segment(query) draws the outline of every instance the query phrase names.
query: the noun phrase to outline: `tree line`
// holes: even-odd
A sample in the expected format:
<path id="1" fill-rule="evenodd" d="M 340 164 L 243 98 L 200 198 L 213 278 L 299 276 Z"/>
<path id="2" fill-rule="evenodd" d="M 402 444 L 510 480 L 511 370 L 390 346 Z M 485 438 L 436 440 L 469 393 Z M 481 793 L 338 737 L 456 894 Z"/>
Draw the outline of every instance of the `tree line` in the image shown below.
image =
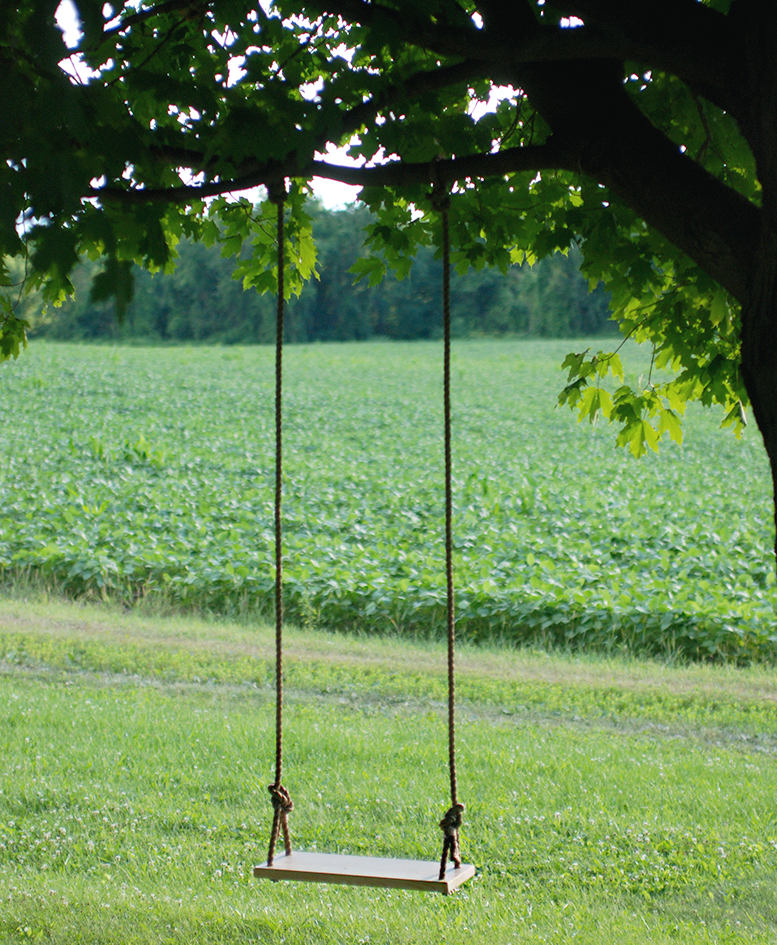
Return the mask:
<path id="1" fill-rule="evenodd" d="M 118 320 L 112 302 L 90 300 L 90 285 L 101 264 L 85 260 L 74 271 L 75 298 L 44 312 L 40 304 L 28 305 L 25 315 L 31 325 L 31 334 L 59 340 L 140 340 L 153 342 L 268 343 L 275 338 L 275 303 L 273 297 L 246 290 L 232 276 L 238 259 L 222 257 L 218 247 L 183 240 L 174 272 L 156 275 L 138 267 L 134 271 L 134 293 L 124 320 Z M 390 274 L 378 286 L 369 286 L 367 280 L 356 281 L 350 269 L 361 252 L 371 215 L 363 205 L 330 211 L 319 206 L 313 209 L 313 228 L 318 250 L 318 279 L 307 283 L 300 297 L 290 300 L 286 318 L 286 338 L 292 342 L 363 340 L 375 337 L 409 340 L 440 337 L 442 331 L 440 262 L 432 248 L 421 248 L 408 278 L 399 281 Z M 580 255 L 573 246 L 568 255 L 551 255 L 533 265 L 513 265 L 506 274 L 490 268 L 452 276 L 452 331 L 457 337 L 509 334 L 543 337 L 570 337 L 613 332 L 607 294 L 600 286 L 590 293 L 587 280 L 579 273 Z"/>

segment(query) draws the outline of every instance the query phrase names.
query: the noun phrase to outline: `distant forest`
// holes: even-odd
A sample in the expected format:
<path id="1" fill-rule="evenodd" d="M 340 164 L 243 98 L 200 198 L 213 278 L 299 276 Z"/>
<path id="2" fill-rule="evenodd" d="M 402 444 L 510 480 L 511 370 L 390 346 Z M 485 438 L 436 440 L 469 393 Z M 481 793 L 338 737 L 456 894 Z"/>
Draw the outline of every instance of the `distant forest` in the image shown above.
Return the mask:
<path id="1" fill-rule="evenodd" d="M 272 342 L 275 330 L 275 305 L 273 297 L 246 290 L 231 277 L 237 260 L 222 257 L 218 248 L 184 241 L 178 248 L 180 256 L 174 273 L 153 275 L 136 268 L 134 297 L 121 325 L 110 302 L 91 303 L 89 288 L 100 263 L 83 262 L 74 273 L 76 297 L 56 310 L 24 312 L 32 326 L 32 334 L 60 340 L 90 340 L 233 343 Z M 371 214 L 359 206 L 336 211 L 314 208 L 313 215 L 320 278 L 307 284 L 301 296 L 290 301 L 286 321 L 286 339 L 292 342 L 359 340 L 380 337 L 402 340 L 432 338 L 441 336 L 440 264 L 432 249 L 421 249 L 408 278 L 400 282 L 390 276 L 374 288 L 365 280 L 355 283 L 350 270 L 362 247 Z M 506 275 L 494 270 L 470 271 L 462 276 L 452 275 L 452 331 L 457 337 L 510 334 L 541 337 L 568 337 L 615 332 L 614 324 L 609 319 L 608 296 L 601 286 L 592 292 L 579 270 L 580 255 L 573 247 L 568 256 L 557 254 L 533 265 L 513 266 Z"/>

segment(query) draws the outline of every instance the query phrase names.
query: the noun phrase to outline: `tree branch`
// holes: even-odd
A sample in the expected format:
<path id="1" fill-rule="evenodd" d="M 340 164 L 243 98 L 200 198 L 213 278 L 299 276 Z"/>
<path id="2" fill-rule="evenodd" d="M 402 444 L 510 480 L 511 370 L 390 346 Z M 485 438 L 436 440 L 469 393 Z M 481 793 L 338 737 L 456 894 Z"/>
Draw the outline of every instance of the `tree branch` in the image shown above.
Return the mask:
<path id="1" fill-rule="evenodd" d="M 536 29 L 478 29 L 419 23 L 408 19 L 397 10 L 361 0 L 329 0 L 327 8 L 368 27 L 380 17 L 391 19 L 406 41 L 441 55 L 461 57 L 515 67 L 524 64 L 584 61 L 599 59 L 632 60 L 679 77 L 700 94 L 724 108 L 732 105 L 731 87 L 735 86 L 738 68 L 725 18 L 692 0 L 675 0 L 679 11 L 674 15 L 663 9 L 667 0 L 659 0 L 660 12 L 648 4 L 645 12 L 633 12 L 633 5 L 614 0 L 567 0 L 563 7 L 581 18 L 591 14 L 591 24 L 572 29 L 537 24 Z M 493 16 L 497 8 L 508 8 L 489 0 L 484 7 Z M 611 22 L 619 23 L 620 29 L 612 30 Z"/>
<path id="2" fill-rule="evenodd" d="M 531 103 L 551 128 L 554 139 L 565 143 L 570 152 L 577 156 L 577 170 L 609 188 L 651 226 L 673 243 L 740 301 L 746 301 L 762 211 L 742 195 L 718 179 L 687 155 L 645 116 L 624 89 L 621 66 L 618 62 L 595 61 L 587 63 L 527 65 L 516 70 L 516 81 L 524 89 Z"/>
<path id="3" fill-rule="evenodd" d="M 637 4 L 622 3 L 618 0 L 561 0 L 560 6 L 565 15 L 576 16 L 610 36 L 614 45 L 630 52 L 623 57 L 674 75 L 684 81 L 696 92 L 725 110 L 733 111 L 738 97 L 731 92 L 736 89 L 740 70 L 739 31 L 732 19 L 695 0 L 653 0 Z"/>
<path id="4" fill-rule="evenodd" d="M 117 26 L 109 30 L 104 31 L 101 38 L 103 40 L 123 32 L 127 29 L 159 14 L 203 8 L 208 6 L 208 0 L 166 0 L 149 8 L 135 12 L 121 20 Z"/>
<path id="5" fill-rule="evenodd" d="M 386 186 L 431 185 L 435 180 L 446 185 L 469 178 L 501 176 L 522 171 L 538 171 L 550 169 L 575 170 L 574 156 L 565 148 L 551 141 L 543 145 L 510 148 L 497 153 L 479 154 L 439 161 L 418 163 L 391 162 L 373 167 L 350 167 L 314 160 L 301 169 L 276 163 L 257 168 L 253 173 L 230 179 L 199 185 L 187 185 L 171 188 L 128 189 L 107 187 L 90 189 L 84 197 L 123 204 L 161 203 L 184 204 L 223 194 L 247 190 L 286 177 L 306 179 L 320 177 L 357 186 Z"/>

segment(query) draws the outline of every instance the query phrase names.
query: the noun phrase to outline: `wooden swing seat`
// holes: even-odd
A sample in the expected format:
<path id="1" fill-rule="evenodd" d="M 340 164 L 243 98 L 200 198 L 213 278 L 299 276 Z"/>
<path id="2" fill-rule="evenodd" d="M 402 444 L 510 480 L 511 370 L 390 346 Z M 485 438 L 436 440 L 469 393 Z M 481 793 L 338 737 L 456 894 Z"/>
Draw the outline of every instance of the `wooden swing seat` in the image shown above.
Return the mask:
<path id="1" fill-rule="evenodd" d="M 475 875 L 475 865 L 465 864 L 458 868 L 450 863 L 443 879 L 439 879 L 439 862 L 384 858 L 365 856 L 327 854 L 315 852 L 293 852 L 290 856 L 282 853 L 275 856 L 273 866 L 263 864 L 254 867 L 254 876 L 274 880 L 284 880 L 431 891 L 448 895 L 460 885 Z"/>

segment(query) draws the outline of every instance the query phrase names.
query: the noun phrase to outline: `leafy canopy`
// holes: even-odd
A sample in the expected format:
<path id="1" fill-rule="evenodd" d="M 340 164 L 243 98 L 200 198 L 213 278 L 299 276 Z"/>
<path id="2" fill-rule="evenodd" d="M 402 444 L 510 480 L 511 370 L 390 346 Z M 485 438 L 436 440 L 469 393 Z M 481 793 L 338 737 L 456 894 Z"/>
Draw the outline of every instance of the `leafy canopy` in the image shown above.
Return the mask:
<path id="1" fill-rule="evenodd" d="M 361 198 L 378 216 L 365 241 L 369 255 L 354 267 L 355 277 L 378 281 L 387 268 L 406 276 L 418 247 L 440 244 L 440 224 L 429 197 L 433 187 L 452 189 L 453 263 L 460 270 L 535 261 L 578 244 L 591 285 L 605 281 L 624 336 L 653 345 L 653 370 L 641 384 L 626 383 L 617 352 L 582 352 L 567 358 L 568 382 L 559 399 L 591 419 L 600 413 L 619 425 L 618 441 L 639 455 L 665 435 L 681 440 L 681 417 L 690 399 L 724 406 L 726 424 L 741 432 L 747 399 L 739 372 L 737 278 L 714 265 L 639 198 L 639 186 L 625 177 L 626 136 L 666 147 L 666 167 L 703 176 L 707 186 L 738 206 L 758 207 L 760 193 L 754 160 L 709 65 L 729 4 L 648 1 L 629 12 L 606 0 L 561 3 L 487 0 L 168 0 L 105 4 L 100 0 L 72 0 L 80 29 L 76 45 L 68 50 L 55 18 L 59 0 L 23 0 L 0 8 L 0 238 L 3 301 L 0 357 L 17 356 L 25 342 L 22 306 L 25 293 L 38 288 L 54 306 L 74 291 L 70 275 L 80 256 L 104 260 L 92 290 L 95 300 L 113 296 L 121 313 L 132 296 L 131 264 L 169 271 L 182 236 L 220 245 L 225 256 L 251 248 L 237 269 L 246 289 L 275 290 L 273 208 L 251 188 L 287 180 L 287 294 L 296 293 L 316 271 L 316 253 L 305 205 L 313 175 L 362 185 Z M 340 146 L 360 167 L 339 167 L 331 151 Z"/>

